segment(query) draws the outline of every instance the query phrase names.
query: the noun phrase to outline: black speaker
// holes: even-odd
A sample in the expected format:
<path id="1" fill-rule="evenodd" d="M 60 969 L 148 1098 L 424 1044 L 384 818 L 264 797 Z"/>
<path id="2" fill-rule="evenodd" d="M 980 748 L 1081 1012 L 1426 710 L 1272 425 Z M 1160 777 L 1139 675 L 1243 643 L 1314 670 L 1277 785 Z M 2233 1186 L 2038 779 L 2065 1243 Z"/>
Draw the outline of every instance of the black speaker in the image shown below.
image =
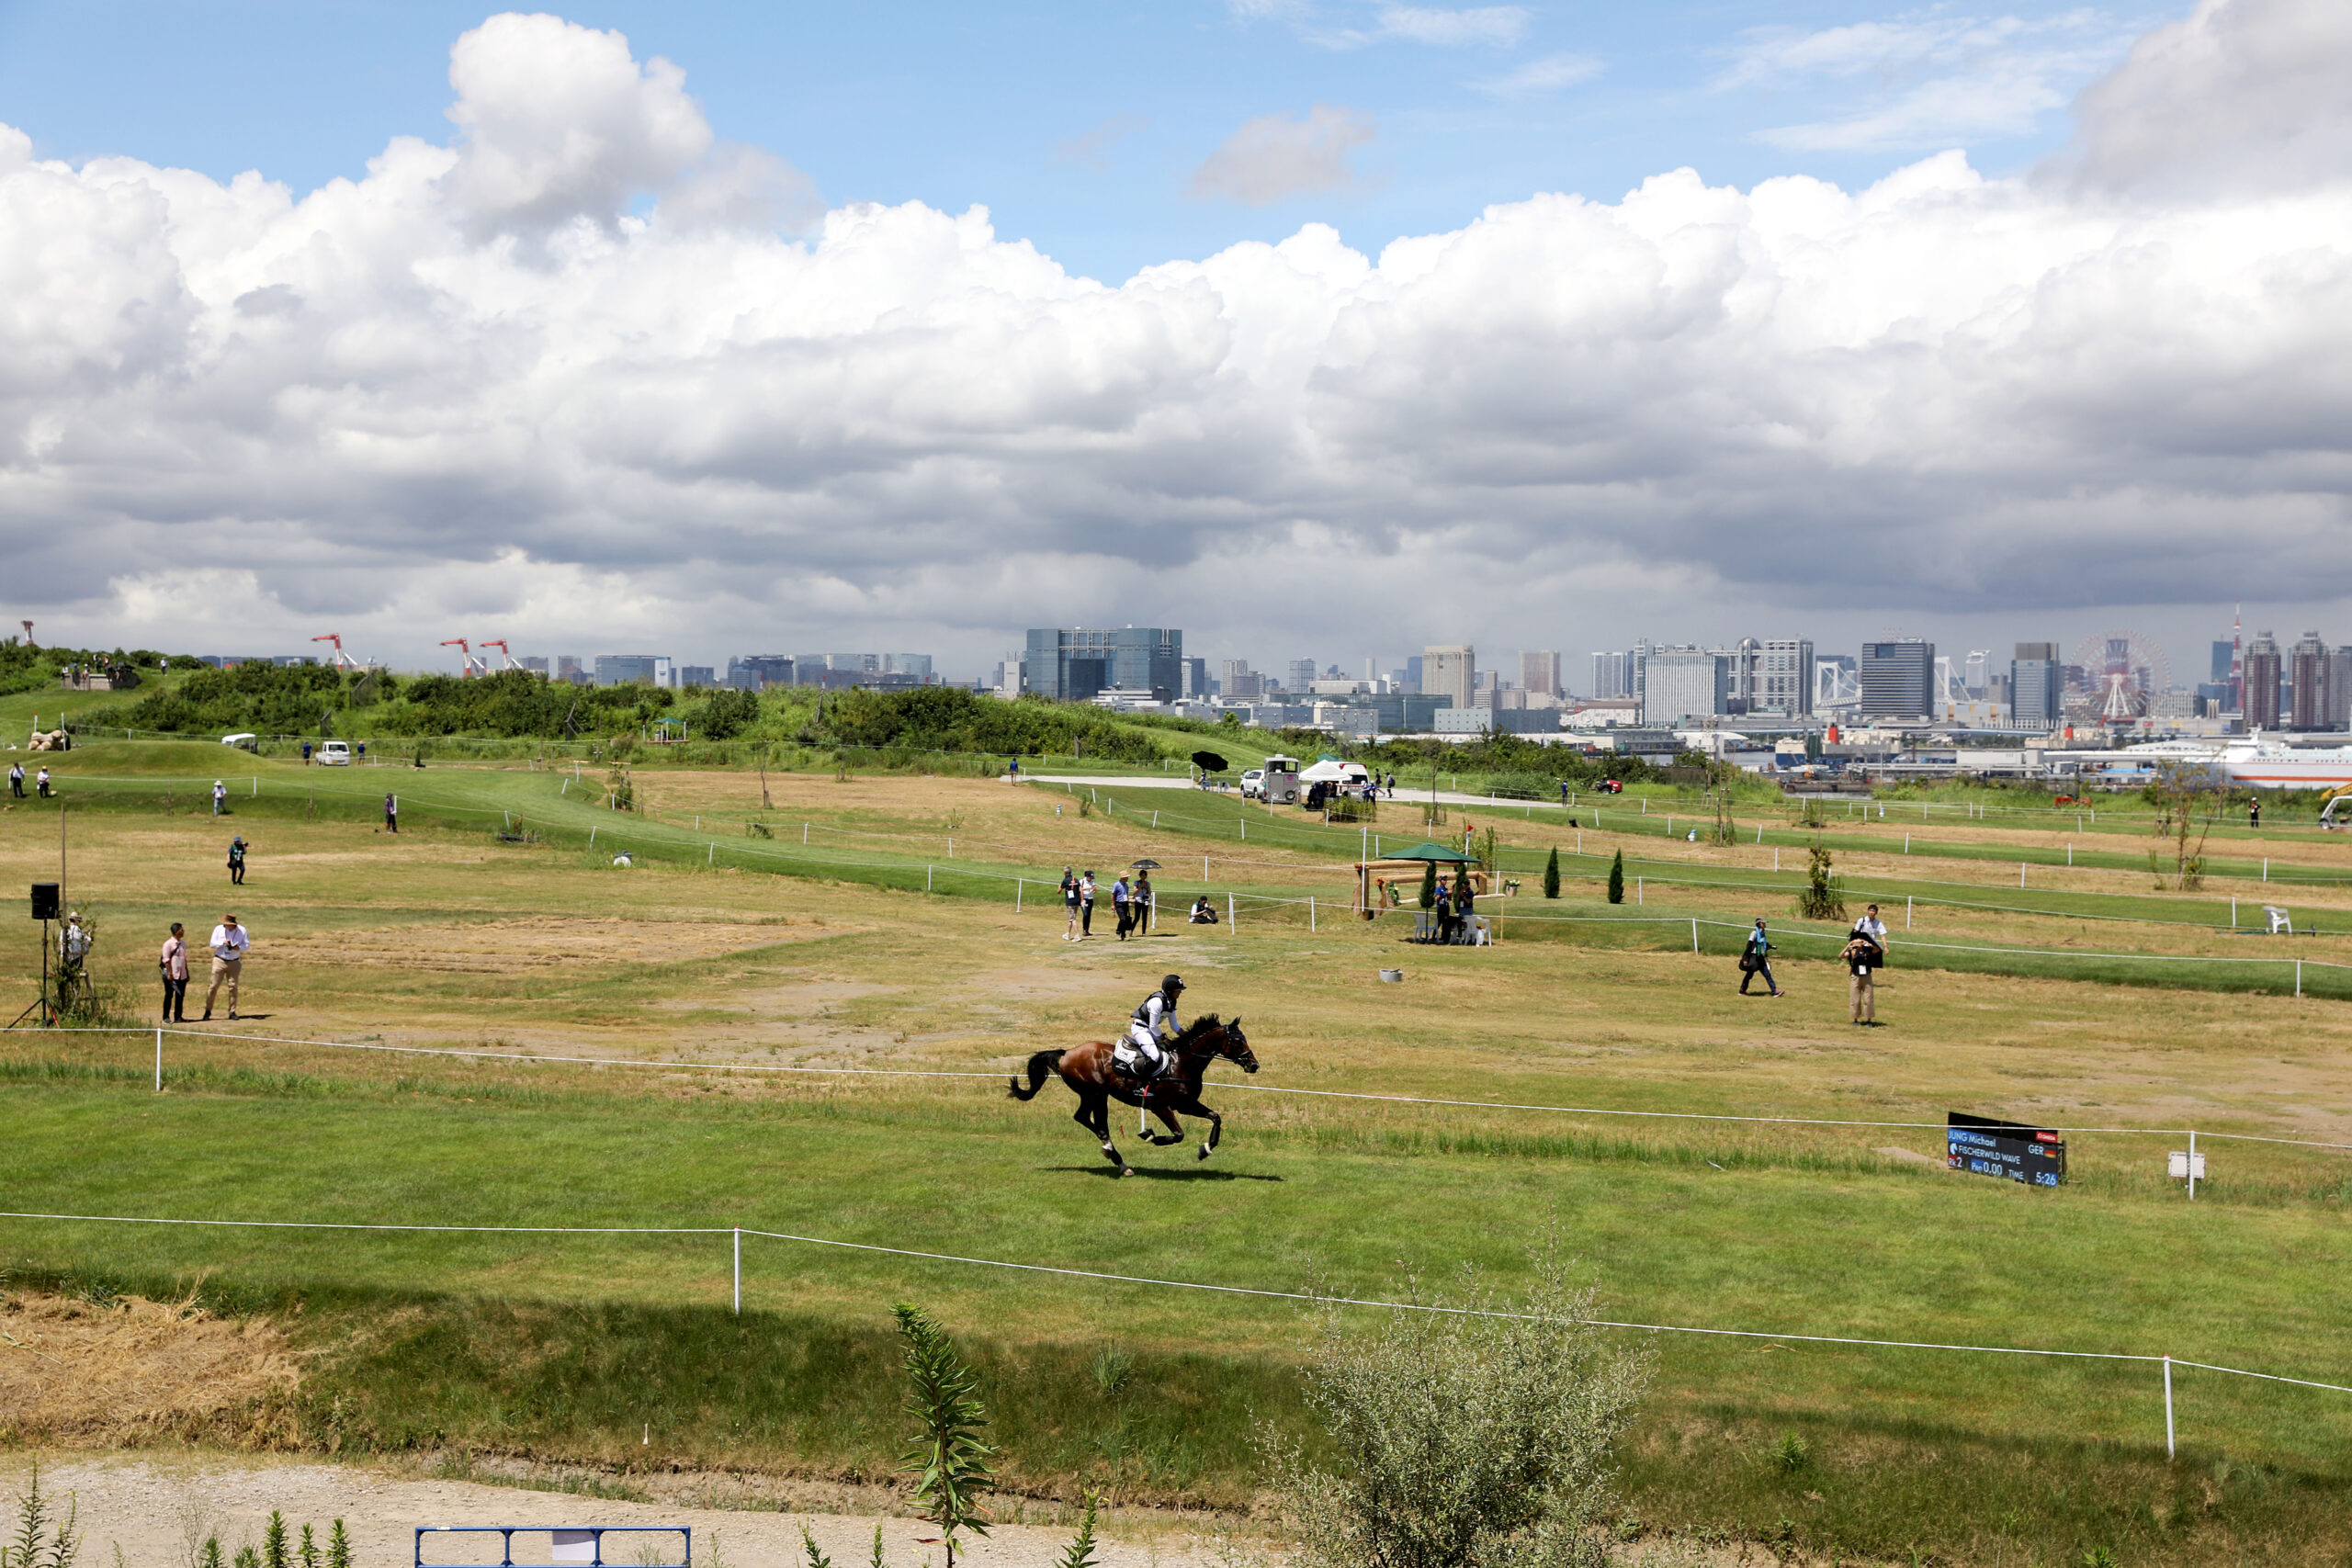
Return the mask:
<path id="1" fill-rule="evenodd" d="M 61 910 L 60 885 L 55 883 L 33 883 L 31 886 L 31 919 L 48 920 L 60 918 Z"/>

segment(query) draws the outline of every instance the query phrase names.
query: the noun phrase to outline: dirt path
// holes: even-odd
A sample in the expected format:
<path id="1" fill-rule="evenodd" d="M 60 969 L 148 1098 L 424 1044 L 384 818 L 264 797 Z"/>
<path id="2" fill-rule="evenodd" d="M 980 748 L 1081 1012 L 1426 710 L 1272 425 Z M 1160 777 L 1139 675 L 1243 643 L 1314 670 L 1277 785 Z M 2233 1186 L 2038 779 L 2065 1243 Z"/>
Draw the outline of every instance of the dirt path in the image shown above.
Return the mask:
<path id="1" fill-rule="evenodd" d="M 729 1568 L 779 1568 L 804 1562 L 800 1523 L 810 1517 L 821 1550 L 845 1568 L 868 1562 L 876 1520 L 872 1516 L 778 1512 L 772 1502 L 745 1509 L 628 1502 L 481 1483 L 419 1478 L 387 1470 L 315 1463 L 204 1458 L 55 1455 L 43 1465 L 42 1489 L 59 1499 L 74 1493 L 84 1534 L 82 1562 L 110 1568 L 119 1547 L 126 1568 L 182 1568 L 190 1561 L 190 1540 L 216 1534 L 227 1559 L 243 1544 L 259 1545 L 271 1509 L 282 1510 L 294 1534 L 310 1522 L 323 1543 L 331 1519 L 345 1519 L 359 1568 L 401 1568 L 414 1562 L 414 1528 L 421 1525 L 535 1525 L 540 1528 L 660 1524 L 693 1528 L 695 1563 Z M 1204 1568 L 1215 1561 L 1216 1542 L 1183 1524 L 1156 1521 L 1110 1529 L 1097 1554 L 1107 1568 Z M 1072 1533 L 1069 1527 L 1005 1525 L 957 1552 L 977 1568 L 1032 1568 L 1057 1559 Z M 895 1517 L 883 1521 L 887 1561 L 901 1568 L 942 1562 L 933 1528 Z M 428 1562 L 498 1563 L 498 1537 L 451 1537 Z M 17 1455 L 7 1463 L 0 1483 L 11 1498 L 23 1489 L 28 1461 Z M 516 1538 L 516 1562 L 546 1562 L 547 1536 Z M 608 1550 L 608 1561 L 637 1562 L 635 1543 Z"/>

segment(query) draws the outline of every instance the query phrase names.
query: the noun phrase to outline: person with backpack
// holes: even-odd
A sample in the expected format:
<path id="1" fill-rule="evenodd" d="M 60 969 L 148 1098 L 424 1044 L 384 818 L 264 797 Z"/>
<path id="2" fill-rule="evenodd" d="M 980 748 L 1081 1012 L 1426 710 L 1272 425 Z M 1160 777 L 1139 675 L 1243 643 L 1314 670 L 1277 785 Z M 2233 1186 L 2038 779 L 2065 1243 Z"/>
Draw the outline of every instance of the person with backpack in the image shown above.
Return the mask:
<path id="1" fill-rule="evenodd" d="M 227 852 L 227 865 L 232 886 L 242 886 L 244 880 L 248 847 L 240 835 L 232 838 Z"/>
<path id="2" fill-rule="evenodd" d="M 1742 977 L 1739 989 L 1741 995 L 1750 995 L 1749 984 L 1759 973 L 1767 984 L 1769 995 L 1777 998 L 1782 995 L 1770 968 L 1768 956 L 1770 947 L 1764 919 L 1759 917 L 1755 921 L 1739 963 Z"/>

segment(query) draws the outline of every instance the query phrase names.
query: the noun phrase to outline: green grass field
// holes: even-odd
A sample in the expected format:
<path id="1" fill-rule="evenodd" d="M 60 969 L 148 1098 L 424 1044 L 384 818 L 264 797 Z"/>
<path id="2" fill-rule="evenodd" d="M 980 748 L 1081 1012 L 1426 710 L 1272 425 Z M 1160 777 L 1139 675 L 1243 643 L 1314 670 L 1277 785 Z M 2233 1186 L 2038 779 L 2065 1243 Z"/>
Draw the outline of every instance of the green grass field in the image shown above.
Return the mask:
<path id="1" fill-rule="evenodd" d="M 0 1221 L 13 1286 L 184 1292 L 282 1323 L 314 1357 L 299 1393 L 198 1436 L 330 1450 L 437 1447 L 555 1459 L 872 1474 L 888 1468 L 896 1404 L 886 1305 L 904 1296 L 933 1304 L 979 1355 L 1018 1487 L 1244 1506 L 1256 1423 L 1304 1429 L 1293 1363 L 1309 1325 L 1302 1304 L 747 1239 L 742 1319 L 729 1313 L 731 1226 L 1154 1279 L 1378 1297 L 1453 1288 L 1464 1265 L 1507 1292 L 1548 1236 L 1584 1260 L 1614 1314 L 1641 1323 L 2179 1357 L 2342 1383 L 2350 1153 L 2213 1139 L 2222 1133 L 2352 1143 L 2340 1001 L 2145 982 L 2123 964 L 1981 970 L 1896 961 L 1873 1032 L 1846 1025 L 1843 973 L 1792 947 L 1781 1002 L 1736 996 L 1729 936 L 1697 956 L 1645 927 L 1543 925 L 1539 913 L 1736 919 L 1787 908 L 1753 843 L 1718 851 L 1589 826 L 1586 862 L 1620 846 L 1673 859 L 1672 901 L 1612 910 L 1582 877 L 1547 912 L 1528 881 L 1495 949 L 1418 949 L 1344 911 L 1353 838 L 1199 794 L 1080 817 L 1071 793 L 973 780 L 779 775 L 687 773 L 638 772 L 647 815 L 617 815 L 525 767 L 328 770 L 250 759 L 225 822 L 209 816 L 204 747 L 87 745 L 62 760 L 70 894 L 101 921 L 101 976 L 123 1015 L 148 1010 L 152 947 L 171 918 L 203 932 L 230 899 L 255 931 L 243 1034 L 599 1057 L 1001 1074 L 1034 1049 L 1106 1034 L 1163 969 L 1183 970 L 1195 1005 L 1241 1016 L 1266 1069 L 1250 1088 L 1212 1076 L 1228 1133 L 1214 1161 L 1121 1138 L 1143 1179 L 1115 1182 L 1058 1086 L 1023 1106 L 989 1078 L 817 1077 L 393 1055 L 175 1035 L 154 1094 L 152 1035 L 11 1036 L 0 1058 L 13 1115 L 0 1160 L 12 1211 L 476 1226 L 717 1226 L 718 1235 L 622 1236 L 227 1229 Z M 2335 1562 L 2352 1545 L 2352 1396 L 2183 1371 L 2177 1384 L 2181 1458 L 2165 1461 L 2160 1374 L 2153 1365 L 1659 1335 L 1659 1380 L 1625 1458 L 1641 1526 L 1942 1562 L 2070 1562 L 2102 1545 L 2128 1562 Z M 1941 1152 L 1929 1129 L 1679 1121 L 1281 1096 L 1267 1086 L 1597 1109 L 1939 1124 L 1951 1108 L 2073 1127 L 2199 1127 L 2214 1174 L 2193 1206 L 2162 1171 L 2171 1133 L 2075 1135 L 2062 1191 L 1948 1175 L 1885 1151 Z M 2187 918 L 2228 890 L 2153 897 L 2129 869 L 2055 868 L 2043 910 L 1937 909 L 1939 940 L 2225 954 L 2248 943 Z M 1203 885 L 1337 905 L 1245 908 L 1239 926 L 1070 945 L 1047 888 L 1001 879 L 1160 859 L 1165 910 Z M 1838 845 L 1858 884 L 1968 886 L 1988 827 L 1937 820 L 1902 854 Z M 57 807 L 0 810 L 0 869 L 18 883 L 54 874 Z M 30 998 L 38 925 L 0 927 L 12 1014 Z M 1535 854 L 1559 825 L 1495 813 L 1514 856 Z M 230 894 L 219 851 L 232 829 L 255 845 L 248 886 Z M 379 830 L 382 789 L 401 791 L 401 834 Z M 610 835 L 650 852 L 613 867 Z M 2335 845 L 2294 849 L 2318 873 Z"/>

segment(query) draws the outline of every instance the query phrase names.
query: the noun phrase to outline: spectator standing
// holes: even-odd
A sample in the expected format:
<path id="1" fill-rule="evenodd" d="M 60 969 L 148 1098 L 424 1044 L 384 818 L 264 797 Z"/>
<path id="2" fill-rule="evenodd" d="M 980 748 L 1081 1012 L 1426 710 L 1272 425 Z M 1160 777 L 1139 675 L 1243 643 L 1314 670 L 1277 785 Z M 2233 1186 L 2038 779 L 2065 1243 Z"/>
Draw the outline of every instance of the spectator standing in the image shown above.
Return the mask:
<path id="1" fill-rule="evenodd" d="M 1476 930 L 1475 919 L 1475 886 L 1466 869 L 1456 880 L 1455 909 L 1457 930 L 1465 934 L 1465 939 L 1475 943 L 1476 940 Z"/>
<path id="2" fill-rule="evenodd" d="M 213 813 L 216 817 L 226 813 L 225 802 L 227 794 L 224 780 L 216 779 L 212 791 Z"/>
<path id="3" fill-rule="evenodd" d="M 1066 866 L 1059 885 L 1066 907 L 1067 923 L 1064 941 L 1079 941 L 1080 904 L 1080 885 L 1071 868 Z"/>
<path id="4" fill-rule="evenodd" d="M 243 962 L 250 944 L 250 936 L 234 913 L 227 913 L 212 933 L 209 945 L 212 958 L 203 1021 L 212 1019 L 215 1001 L 225 981 L 228 993 L 228 1018 L 235 1021 Z"/>
<path id="5" fill-rule="evenodd" d="M 1081 940 L 1091 937 L 1091 922 L 1097 889 L 1093 874 L 1090 870 L 1082 874 L 1079 886 Z"/>
<path id="6" fill-rule="evenodd" d="M 1131 897 L 1131 908 L 1134 912 L 1136 931 L 1139 936 L 1148 936 L 1153 911 L 1154 895 L 1148 870 L 1139 872 Z"/>
<path id="7" fill-rule="evenodd" d="M 181 922 L 172 922 L 169 936 L 160 951 L 159 965 L 164 989 L 162 1023 L 185 1022 L 185 998 L 189 978 L 187 945 Z"/>
<path id="8" fill-rule="evenodd" d="M 1880 917 L 1879 906 L 1872 904 L 1868 906 L 1863 916 L 1856 921 L 1852 930 L 1853 934 L 1866 937 L 1883 952 L 1886 945 L 1887 928 Z"/>
<path id="9" fill-rule="evenodd" d="M 1875 1027 L 1874 1008 L 1874 971 L 1884 963 L 1884 949 L 1876 942 L 1858 930 L 1840 954 L 1849 967 L 1850 982 L 1851 1022 L 1860 1026 Z"/>
<path id="10" fill-rule="evenodd" d="M 38 771 L 36 780 L 38 796 L 41 798 L 49 798 L 52 795 L 51 781 L 49 769 L 44 763 Z"/>
<path id="11" fill-rule="evenodd" d="M 25 774 L 20 761 L 12 764 L 9 775 L 9 780 L 13 797 L 21 799 L 25 797 L 24 780 Z"/>
<path id="12" fill-rule="evenodd" d="M 1741 962 L 1742 977 L 1739 989 L 1741 995 L 1748 995 L 1750 982 L 1759 973 L 1765 979 L 1770 995 L 1776 998 L 1781 995 L 1769 965 L 1768 954 L 1770 949 L 1764 919 L 1757 918 Z"/>
<path id="13" fill-rule="evenodd" d="M 2249 827 L 2254 829 L 2258 829 L 2261 825 L 2261 800 L 2257 795 L 2248 797 Z"/>
<path id="14" fill-rule="evenodd" d="M 227 863 L 232 886 L 240 886 L 243 884 L 246 866 L 246 846 L 241 836 L 232 838 L 227 855 Z"/>
<path id="15" fill-rule="evenodd" d="M 1114 882 L 1112 893 L 1114 908 L 1116 937 L 1123 942 L 1128 939 L 1133 926 L 1133 916 L 1130 889 L 1125 874 L 1122 873 Z"/>
<path id="16" fill-rule="evenodd" d="M 398 806 L 396 794 L 388 793 L 385 798 L 385 830 L 396 834 L 398 830 L 397 820 Z"/>

